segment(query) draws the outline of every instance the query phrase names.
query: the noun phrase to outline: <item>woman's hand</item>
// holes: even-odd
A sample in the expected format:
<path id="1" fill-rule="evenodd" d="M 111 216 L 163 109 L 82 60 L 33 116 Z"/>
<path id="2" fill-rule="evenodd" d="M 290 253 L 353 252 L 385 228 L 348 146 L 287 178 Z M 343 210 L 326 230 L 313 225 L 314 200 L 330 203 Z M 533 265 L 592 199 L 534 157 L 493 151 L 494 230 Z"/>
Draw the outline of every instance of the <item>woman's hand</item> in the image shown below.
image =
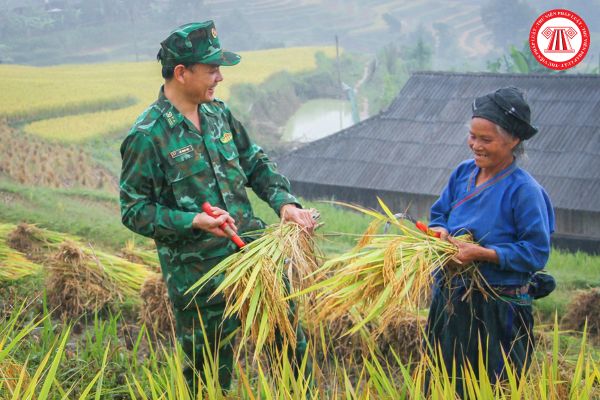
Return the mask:
<path id="1" fill-rule="evenodd" d="M 447 240 L 449 236 L 449 232 L 445 228 L 437 226 L 435 227 L 429 227 L 430 230 L 435 232 L 439 232 L 440 234 L 440 239 L 445 240 Z"/>
<path id="2" fill-rule="evenodd" d="M 478 261 L 483 261 L 492 262 L 498 264 L 499 260 L 496 251 L 492 249 L 489 249 L 475 243 L 471 243 L 455 239 L 453 236 L 447 236 L 448 241 L 453 244 L 458 248 L 458 253 L 452 259 L 459 264 L 466 265 Z"/>

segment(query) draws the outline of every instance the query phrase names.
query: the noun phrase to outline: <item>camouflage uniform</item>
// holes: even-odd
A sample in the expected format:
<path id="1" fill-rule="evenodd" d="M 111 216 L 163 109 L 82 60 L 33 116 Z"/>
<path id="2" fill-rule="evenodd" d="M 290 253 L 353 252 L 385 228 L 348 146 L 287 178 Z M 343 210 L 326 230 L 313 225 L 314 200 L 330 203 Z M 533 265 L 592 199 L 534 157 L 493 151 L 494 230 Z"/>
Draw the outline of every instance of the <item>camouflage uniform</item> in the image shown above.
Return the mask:
<path id="1" fill-rule="evenodd" d="M 233 117 L 227 106 L 219 100 L 198 105 L 201 127 L 200 132 L 170 103 L 161 87 L 158 100 L 142 113 L 121 146 L 123 163 L 120 184 L 120 201 L 123 224 L 135 232 L 155 240 L 163 274 L 174 310 L 177 336 L 188 356 L 193 359 L 197 370 L 202 370 L 203 331 L 197 314 L 200 310 L 208 341 L 213 348 L 219 337 L 225 337 L 238 327 L 239 320 L 222 320 L 225 299 L 220 297 L 207 301 L 220 277 L 205 288 L 194 300 L 184 294 L 187 289 L 222 259 L 236 251 L 236 246 L 229 240 L 191 227 L 195 215 L 202 212 L 201 205 L 206 201 L 229 212 L 235 220 L 241 233 L 263 228 L 265 223 L 254 216 L 246 191 L 248 186 L 278 213 L 282 205 L 299 202 L 290 192 L 289 181 L 279 173 L 261 148 L 251 141 L 241 123 Z M 232 346 L 225 346 L 219 350 L 220 380 L 224 388 L 229 385 L 232 366 Z M 300 330 L 297 352 L 303 353 L 306 345 L 303 335 Z M 187 377 L 194 375 L 188 369 Z"/>

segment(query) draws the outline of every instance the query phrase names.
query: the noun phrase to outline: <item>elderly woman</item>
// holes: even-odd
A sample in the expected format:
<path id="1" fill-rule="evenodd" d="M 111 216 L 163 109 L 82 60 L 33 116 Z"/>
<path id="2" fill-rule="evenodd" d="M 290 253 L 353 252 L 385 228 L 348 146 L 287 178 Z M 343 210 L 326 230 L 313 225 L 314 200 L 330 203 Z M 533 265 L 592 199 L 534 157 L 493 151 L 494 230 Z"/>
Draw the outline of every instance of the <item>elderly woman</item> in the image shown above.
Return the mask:
<path id="1" fill-rule="evenodd" d="M 554 216 L 551 202 L 546 192 L 532 176 L 518 166 L 516 159 L 523 150 L 523 142 L 537 133 L 537 129 L 530 124 L 530 109 L 519 89 L 508 87 L 475 99 L 472 108 L 472 118 L 467 142 L 474 158 L 463 162 L 453 172 L 446 187 L 431 209 L 430 226 L 459 247 L 456 263 L 465 265 L 475 263 L 486 282 L 487 291 L 468 290 L 469 282 L 459 281 L 450 282 L 444 272 L 440 274 L 432 302 L 427 329 L 429 343 L 442 351 L 443 360 L 450 373 L 455 359 L 458 374 L 468 363 L 478 375 L 478 360 L 480 348 L 487 363 L 487 373 L 493 382 L 504 376 L 503 351 L 517 375 L 528 366 L 534 343 L 531 298 L 528 293 L 528 285 L 533 274 L 545 267 L 550 251 L 550 236 L 554 229 Z M 477 244 L 464 243 L 451 236 L 470 232 Z"/>

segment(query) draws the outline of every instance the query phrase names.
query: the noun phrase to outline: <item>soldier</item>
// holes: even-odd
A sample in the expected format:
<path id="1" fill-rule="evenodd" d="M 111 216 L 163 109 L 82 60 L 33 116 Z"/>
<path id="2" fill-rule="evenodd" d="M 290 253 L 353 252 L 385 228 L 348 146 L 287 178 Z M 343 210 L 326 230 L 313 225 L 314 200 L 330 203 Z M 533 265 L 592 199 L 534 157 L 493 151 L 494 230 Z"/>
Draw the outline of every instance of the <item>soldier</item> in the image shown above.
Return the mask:
<path id="1" fill-rule="evenodd" d="M 231 344 L 219 347 L 219 339 L 227 336 L 240 325 L 237 319 L 223 320 L 224 300 L 223 296 L 208 300 L 221 277 L 205 287 L 194 300 L 184 292 L 206 272 L 237 249 L 219 226 L 225 223 L 242 233 L 264 228 L 264 223 L 254 215 L 245 189 L 249 187 L 285 220 L 295 222 L 312 232 L 315 224 L 310 211 L 302 209 L 297 199 L 291 194 L 289 181 L 278 172 L 263 150 L 250 139 L 243 125 L 234 117 L 226 104 L 215 98 L 215 88 L 223 79 L 219 66 L 237 65 L 241 57 L 235 53 L 222 51 L 213 21 L 191 23 L 178 27 L 162 42 L 157 58 L 162 63 L 162 75 L 165 81 L 157 100 L 140 115 L 121 146 L 122 166 L 120 185 L 120 198 L 122 221 L 130 230 L 155 240 L 163 274 L 174 310 L 177 338 L 194 365 L 184 371 L 189 384 L 193 384 L 195 371 L 204 371 L 203 348 L 206 339 L 210 346 L 207 350 L 213 355 L 218 347 L 219 378 L 222 388 L 229 388 L 234 357 Z M 304 354 L 306 342 L 299 327 L 296 360 Z M 203 212 L 201 206 L 206 200 L 213 205 L 214 218 Z M 202 317 L 204 331 L 200 325 L 198 310 Z"/>

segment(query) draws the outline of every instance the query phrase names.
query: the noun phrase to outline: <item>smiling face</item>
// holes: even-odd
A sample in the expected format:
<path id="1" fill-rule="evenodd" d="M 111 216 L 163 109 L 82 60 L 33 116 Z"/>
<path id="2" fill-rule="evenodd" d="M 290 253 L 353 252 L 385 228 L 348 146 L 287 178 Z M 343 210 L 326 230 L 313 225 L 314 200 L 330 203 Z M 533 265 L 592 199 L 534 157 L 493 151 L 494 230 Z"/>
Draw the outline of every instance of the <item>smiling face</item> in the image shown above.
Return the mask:
<path id="1" fill-rule="evenodd" d="M 513 135 L 499 133 L 495 124 L 488 120 L 476 117 L 471 120 L 469 136 L 467 142 L 473 154 L 476 165 L 483 170 L 488 170 L 492 172 L 497 172 L 505 168 L 513 162 L 513 149 L 519 143 L 519 139 L 512 136 Z"/>
<path id="2" fill-rule="evenodd" d="M 182 71 L 183 85 L 186 96 L 189 100 L 197 104 L 207 103 L 213 101 L 215 97 L 215 91 L 216 87 L 223 79 L 218 65 L 200 64 L 196 64 L 186 68 Z"/>

